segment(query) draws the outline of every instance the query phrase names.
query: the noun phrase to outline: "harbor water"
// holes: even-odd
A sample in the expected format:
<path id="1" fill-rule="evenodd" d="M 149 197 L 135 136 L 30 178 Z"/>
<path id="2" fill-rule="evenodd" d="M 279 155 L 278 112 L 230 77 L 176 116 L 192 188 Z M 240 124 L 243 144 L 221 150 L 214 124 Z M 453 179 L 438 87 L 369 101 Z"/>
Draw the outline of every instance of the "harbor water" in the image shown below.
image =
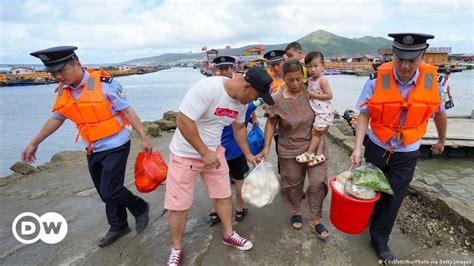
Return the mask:
<path id="1" fill-rule="evenodd" d="M 13 87 L 0 87 L 0 176 L 5 176 L 12 173 L 8 168 L 14 163 L 20 160 L 21 152 L 50 116 L 55 96 L 54 92 L 56 84 Z M 151 121 L 160 119 L 163 113 L 169 110 L 176 111 L 185 93 L 193 83 L 204 77 L 200 73 L 198 69 L 186 68 L 174 68 L 144 75 L 135 75 L 116 78 L 122 85 L 135 110 L 139 115 L 141 119 Z M 421 159 L 417 167 L 416 178 L 423 179 L 431 184 L 439 183 L 451 194 L 474 208 L 474 196 L 471 192 L 474 188 L 474 165 L 472 159 L 464 159 L 438 158 L 436 159 Z M 344 75 L 328 76 L 334 95 L 332 103 L 336 110 L 341 114 L 347 109 L 355 110 L 355 103 L 368 77 L 363 77 Z M 451 89 L 454 101 L 455 107 L 447 111 L 448 115 L 470 115 L 474 107 L 474 70 L 451 74 Z M 69 120 L 60 129 L 41 144 L 37 152 L 37 162 L 33 165 L 38 165 L 49 161 L 52 155 L 62 150 L 83 150 L 82 144 L 74 142 L 77 134 L 75 127 Z"/>

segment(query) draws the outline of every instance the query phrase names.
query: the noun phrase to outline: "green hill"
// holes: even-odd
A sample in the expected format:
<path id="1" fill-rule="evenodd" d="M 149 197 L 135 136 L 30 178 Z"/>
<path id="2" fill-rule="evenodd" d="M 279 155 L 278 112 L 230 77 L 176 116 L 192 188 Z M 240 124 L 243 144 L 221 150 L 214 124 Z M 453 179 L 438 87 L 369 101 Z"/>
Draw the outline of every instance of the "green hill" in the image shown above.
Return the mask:
<path id="1" fill-rule="evenodd" d="M 338 55 L 345 56 L 351 56 L 359 54 L 367 54 L 378 55 L 378 48 L 391 47 L 391 41 L 380 37 L 371 37 L 367 36 L 360 38 L 355 38 L 351 39 L 339 36 L 323 30 L 318 30 L 298 40 L 305 51 L 317 50 L 323 53 L 326 57 Z"/>
<path id="2" fill-rule="evenodd" d="M 391 41 L 387 39 L 380 37 L 365 36 L 360 38 L 347 38 L 339 36 L 323 30 L 318 30 L 302 38 L 297 40 L 302 46 L 305 52 L 316 50 L 320 51 L 327 57 L 338 55 L 339 56 L 351 56 L 359 54 L 367 54 L 378 55 L 378 48 L 391 47 Z M 157 56 L 136 59 L 129 61 L 123 63 L 127 64 L 148 65 L 160 65 L 186 63 L 195 63 L 205 60 L 206 54 L 203 52 L 194 54 L 184 53 L 170 53 Z M 244 47 L 229 49 L 217 49 L 220 55 L 229 55 L 236 54 L 241 55 L 242 51 L 259 45 L 249 45 Z M 280 49 L 284 50 L 288 43 L 282 43 L 284 44 L 265 45 L 265 51 Z"/>

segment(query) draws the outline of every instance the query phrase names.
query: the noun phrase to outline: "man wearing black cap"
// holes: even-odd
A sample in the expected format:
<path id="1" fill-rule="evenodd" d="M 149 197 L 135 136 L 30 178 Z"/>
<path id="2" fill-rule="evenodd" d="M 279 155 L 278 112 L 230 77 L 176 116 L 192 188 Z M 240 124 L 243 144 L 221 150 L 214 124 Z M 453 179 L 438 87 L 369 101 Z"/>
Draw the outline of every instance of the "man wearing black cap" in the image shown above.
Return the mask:
<path id="1" fill-rule="evenodd" d="M 171 243 L 171 251 L 168 260 L 168 264 L 180 265 L 185 257 L 181 242 L 186 226 L 188 209 L 192 206 L 193 198 L 194 184 L 198 176 L 201 176 L 211 198 L 216 200 L 216 208 L 222 224 L 223 232 L 222 240 L 224 244 L 235 247 L 241 250 L 249 250 L 254 245 L 248 240 L 239 236 L 232 228 L 232 207 L 231 192 L 229 180 L 229 171 L 224 154 L 224 149 L 220 146 L 222 131 L 225 126 L 232 125 L 235 138 L 246 159 L 253 164 L 257 163 L 256 158 L 251 154 L 247 141 L 247 131 L 244 123 L 247 104 L 261 97 L 269 106 L 275 104 L 269 92 L 272 79 L 262 67 L 252 67 L 244 75 L 229 79 L 220 76 L 206 78 L 199 81 L 189 89 L 180 105 L 177 120 L 177 129 L 170 143 L 170 159 L 168 171 L 165 200 L 165 209 L 169 209 L 169 219 Z"/>
<path id="2" fill-rule="evenodd" d="M 376 203 L 370 229 L 371 240 L 378 257 L 385 262 L 394 260 L 394 256 L 388 246 L 389 237 L 396 219 L 399 208 L 414 174 L 422 138 L 426 132 L 428 119 L 433 116 L 438 134 L 438 142 L 432 146 L 432 154 L 439 154 L 443 152 L 445 143 L 447 122 L 446 115 L 440 99 L 440 85 L 437 81 L 437 73 L 436 68 L 423 62 L 422 58 L 425 51 L 428 47 L 426 40 L 435 38 L 431 35 L 411 33 L 388 34 L 394 38 L 393 45 L 393 62 L 385 63 L 378 67 L 378 74 L 370 78 L 363 89 L 356 106 L 361 111 L 357 123 L 355 148 L 351 156 L 351 162 L 356 165 L 360 163 L 362 156 L 362 145 L 366 146 L 364 155 L 366 162 L 372 163 L 383 171 L 394 191 L 394 195 L 382 194 L 380 200 Z M 366 137 L 369 121 L 370 128 Z"/>
<path id="3" fill-rule="evenodd" d="M 235 184 L 236 205 L 236 210 L 235 221 L 242 221 L 247 214 L 248 210 L 243 207 L 243 201 L 241 193 L 245 172 L 249 171 L 249 167 L 245 158 L 234 137 L 232 126 L 228 126 L 224 127 L 221 138 L 221 144 L 225 149 L 225 155 L 231 179 L 231 183 Z M 214 63 L 218 70 L 217 76 L 224 76 L 229 78 L 233 78 L 240 75 L 232 71 L 235 63 L 235 58 L 228 56 L 219 56 L 213 60 Z M 263 103 L 262 99 L 248 103 L 247 108 L 245 125 L 252 119 L 252 124 L 258 124 L 258 120 L 255 111 L 259 105 Z M 213 199 L 210 217 L 211 226 L 220 223 L 219 217 L 216 211 L 216 201 Z"/>
<path id="4" fill-rule="evenodd" d="M 284 57 L 285 51 L 281 50 L 273 50 L 264 54 L 264 58 L 266 59 L 269 66 L 269 70 L 268 72 L 272 78 L 273 79 L 272 88 L 272 92 L 276 92 L 277 88 L 283 83 L 282 71 L 282 67 L 284 62 Z"/>
<path id="5" fill-rule="evenodd" d="M 219 56 L 214 59 L 213 62 L 217 68 L 219 72 L 215 74 L 218 76 L 224 76 L 229 78 L 233 78 L 235 75 L 233 68 L 235 64 L 236 59 L 230 56 Z"/>
<path id="6" fill-rule="evenodd" d="M 127 207 L 135 218 L 137 232 L 141 232 L 147 227 L 149 219 L 149 206 L 147 202 L 131 193 L 124 185 L 124 179 L 126 164 L 130 148 L 129 131 L 124 127 L 129 123 L 140 135 L 142 149 L 146 152 L 152 152 L 152 147 L 144 132 L 139 118 L 126 98 L 122 88 L 108 73 L 100 70 L 96 71 L 83 69 L 74 51 L 78 47 L 70 46 L 61 46 L 30 53 L 41 60 L 45 66 L 47 71 L 59 82 L 52 117 L 48 119 L 40 131 L 27 146 L 22 154 L 22 160 L 28 163 L 34 162 L 36 158 L 35 154 L 40 143 L 62 126 L 66 119 L 72 120 L 77 126 L 80 136 L 87 146 L 87 160 L 90 174 L 101 199 L 105 202 L 107 219 L 110 226 L 109 231 L 105 236 L 97 241 L 98 246 L 103 247 L 111 244 L 121 237 L 129 233 L 130 229 L 127 222 Z"/>

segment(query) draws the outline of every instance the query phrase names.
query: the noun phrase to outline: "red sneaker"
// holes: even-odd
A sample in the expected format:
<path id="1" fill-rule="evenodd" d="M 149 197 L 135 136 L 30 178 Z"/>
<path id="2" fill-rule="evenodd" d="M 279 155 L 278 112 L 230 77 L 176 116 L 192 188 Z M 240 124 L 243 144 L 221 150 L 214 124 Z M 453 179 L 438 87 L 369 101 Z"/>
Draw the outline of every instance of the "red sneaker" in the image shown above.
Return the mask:
<path id="1" fill-rule="evenodd" d="M 234 231 L 232 235 L 229 237 L 223 237 L 223 238 L 222 242 L 227 245 L 235 247 L 241 250 L 248 250 L 252 248 L 253 246 L 252 242 L 242 237 L 241 237 Z"/>
<path id="2" fill-rule="evenodd" d="M 171 249 L 171 251 L 168 259 L 165 265 L 166 266 L 181 266 L 184 258 L 184 251 L 181 247 L 181 249 Z"/>

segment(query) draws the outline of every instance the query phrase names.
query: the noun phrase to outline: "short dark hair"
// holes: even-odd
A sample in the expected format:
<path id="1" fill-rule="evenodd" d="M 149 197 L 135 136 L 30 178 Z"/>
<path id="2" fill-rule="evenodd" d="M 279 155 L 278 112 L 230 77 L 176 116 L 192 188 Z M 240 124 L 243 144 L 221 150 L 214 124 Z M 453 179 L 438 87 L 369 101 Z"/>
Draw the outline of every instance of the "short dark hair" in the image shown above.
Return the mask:
<path id="1" fill-rule="evenodd" d="M 302 47 L 300 43 L 295 41 L 296 42 L 292 42 L 288 44 L 285 50 L 285 52 L 286 52 L 291 49 L 300 50 L 302 50 Z"/>
<path id="2" fill-rule="evenodd" d="M 319 57 L 321 61 L 321 63 L 324 63 L 324 56 L 321 52 L 317 51 L 313 51 L 309 53 L 308 53 L 305 58 L 304 61 L 306 65 L 310 63 L 315 57 Z"/>
<path id="3" fill-rule="evenodd" d="M 283 76 L 290 72 L 300 71 L 303 75 L 304 73 L 303 68 L 299 60 L 295 59 L 290 59 L 284 63 L 282 68 Z"/>

